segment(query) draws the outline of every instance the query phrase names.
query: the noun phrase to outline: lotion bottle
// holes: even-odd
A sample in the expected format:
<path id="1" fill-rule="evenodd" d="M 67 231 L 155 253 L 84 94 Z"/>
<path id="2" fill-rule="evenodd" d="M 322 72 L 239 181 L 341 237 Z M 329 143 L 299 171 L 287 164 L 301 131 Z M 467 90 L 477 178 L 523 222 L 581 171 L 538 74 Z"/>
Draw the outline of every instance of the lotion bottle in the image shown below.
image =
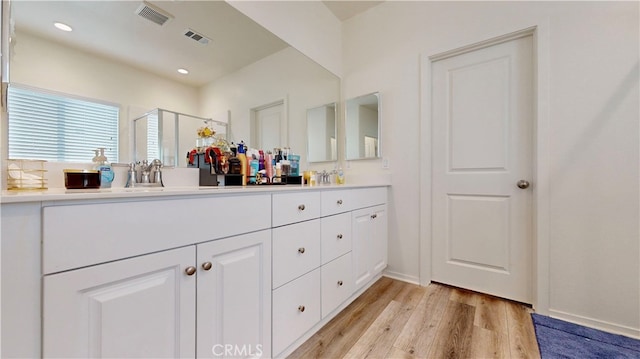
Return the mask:
<path id="1" fill-rule="evenodd" d="M 101 180 L 100 184 L 100 188 L 111 188 L 111 184 L 114 179 L 114 173 L 111 166 L 107 161 L 107 158 L 104 153 L 105 148 L 99 148 L 95 150 L 95 156 L 92 160 L 95 164 L 93 169 L 100 171 Z"/>

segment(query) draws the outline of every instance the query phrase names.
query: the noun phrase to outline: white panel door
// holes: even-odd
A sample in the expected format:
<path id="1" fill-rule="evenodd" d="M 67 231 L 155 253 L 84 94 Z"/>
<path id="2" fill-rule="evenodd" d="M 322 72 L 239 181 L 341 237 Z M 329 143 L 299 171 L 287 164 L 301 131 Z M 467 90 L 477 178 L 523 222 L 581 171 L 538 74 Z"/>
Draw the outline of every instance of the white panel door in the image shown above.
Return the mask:
<path id="1" fill-rule="evenodd" d="M 195 257 L 195 247 L 192 246 L 51 275 L 44 277 L 43 326 L 43 356 L 61 358 L 162 358 L 195 357 L 195 325 L 196 275 L 186 275 L 185 269 L 193 264 Z"/>
<path id="2" fill-rule="evenodd" d="M 271 357 L 271 229 L 197 245 L 198 254 L 197 325 L 197 358 L 228 357 Z"/>
<path id="3" fill-rule="evenodd" d="M 528 184 L 519 181 L 532 181 L 533 66 L 532 36 L 526 36 L 432 62 L 432 167 L 433 185 L 432 280 L 531 304 L 532 250 L 532 191 Z"/>
<path id="4" fill-rule="evenodd" d="M 252 143 L 249 144 L 253 148 L 257 148 L 266 150 L 286 146 L 287 142 L 287 126 L 284 102 L 278 102 L 278 103 L 255 110 L 254 116 L 255 125 L 253 126 L 255 131 L 252 135 Z"/>

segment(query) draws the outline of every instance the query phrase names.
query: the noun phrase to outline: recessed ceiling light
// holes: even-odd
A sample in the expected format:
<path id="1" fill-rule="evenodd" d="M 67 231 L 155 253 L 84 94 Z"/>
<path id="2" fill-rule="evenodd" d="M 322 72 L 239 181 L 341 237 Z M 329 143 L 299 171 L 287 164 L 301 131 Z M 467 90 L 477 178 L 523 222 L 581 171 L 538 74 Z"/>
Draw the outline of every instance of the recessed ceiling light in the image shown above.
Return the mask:
<path id="1" fill-rule="evenodd" d="M 54 25 L 57 28 L 63 31 L 65 31 L 69 32 L 73 30 L 69 25 L 59 22 L 55 22 Z"/>
<path id="2" fill-rule="evenodd" d="M 188 74 L 189 72 L 188 70 L 181 68 L 177 70 L 179 73 L 184 74 Z"/>

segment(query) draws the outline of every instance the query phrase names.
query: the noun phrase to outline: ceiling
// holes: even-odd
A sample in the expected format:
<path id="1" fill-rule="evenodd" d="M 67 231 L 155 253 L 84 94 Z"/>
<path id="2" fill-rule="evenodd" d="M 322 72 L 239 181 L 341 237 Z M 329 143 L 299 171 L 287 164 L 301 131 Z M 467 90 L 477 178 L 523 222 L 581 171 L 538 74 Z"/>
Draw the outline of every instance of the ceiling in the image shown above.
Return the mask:
<path id="1" fill-rule="evenodd" d="M 13 0 L 12 5 L 12 18 L 15 25 L 15 33 L 12 41 L 20 42 L 20 32 L 26 32 L 90 52 L 189 85 L 199 87 L 229 73 L 234 72 L 262 58 L 288 47 L 286 43 L 223 1 L 153 0 L 146 2 L 154 9 L 172 16 L 164 25 L 158 25 L 136 14 L 136 10 L 143 4 L 143 0 L 113 1 L 94 0 L 90 1 L 37 1 Z M 383 1 L 322 1 L 341 22 L 382 2 Z M 189 28 L 212 40 L 206 46 L 184 35 Z M 57 21 L 65 23 L 73 28 L 73 32 L 65 32 L 55 29 L 52 24 Z M 187 76 L 176 72 L 180 67 L 191 71 Z"/>
<path id="2" fill-rule="evenodd" d="M 154 8 L 173 17 L 162 26 L 135 14 L 143 0 L 114 1 L 12 1 L 12 15 L 15 25 L 15 40 L 19 45 L 21 32 L 26 32 L 82 49 L 192 86 L 201 86 L 229 73 L 234 72 L 264 57 L 288 47 L 286 43 L 223 1 L 147 1 Z M 192 29 L 212 40 L 209 44 L 204 45 L 184 35 L 186 29 Z M 63 32 L 52 27 L 55 21 L 66 23 L 73 28 L 73 32 Z M 191 72 L 187 75 L 178 74 L 177 68 L 185 68 Z"/>
<path id="3" fill-rule="evenodd" d="M 323 2 L 329 9 L 339 20 L 344 21 L 350 18 L 384 2 L 385 1 L 370 1 L 364 0 L 358 1 L 324 0 Z"/>

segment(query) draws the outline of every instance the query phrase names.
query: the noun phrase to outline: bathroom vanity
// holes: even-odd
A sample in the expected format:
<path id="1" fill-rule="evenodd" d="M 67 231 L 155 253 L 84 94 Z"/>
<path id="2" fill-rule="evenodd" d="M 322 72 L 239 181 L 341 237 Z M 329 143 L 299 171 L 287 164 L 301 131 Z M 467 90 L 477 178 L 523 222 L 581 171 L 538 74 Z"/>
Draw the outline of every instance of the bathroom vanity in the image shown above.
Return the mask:
<path id="1" fill-rule="evenodd" d="M 2 357 L 283 357 L 290 353 L 350 303 L 378 278 L 386 266 L 387 250 L 387 186 L 351 186 L 317 187 L 285 186 L 234 188 L 165 188 L 150 190 L 96 190 L 70 193 L 66 191 L 18 194 L 2 193 Z"/>

